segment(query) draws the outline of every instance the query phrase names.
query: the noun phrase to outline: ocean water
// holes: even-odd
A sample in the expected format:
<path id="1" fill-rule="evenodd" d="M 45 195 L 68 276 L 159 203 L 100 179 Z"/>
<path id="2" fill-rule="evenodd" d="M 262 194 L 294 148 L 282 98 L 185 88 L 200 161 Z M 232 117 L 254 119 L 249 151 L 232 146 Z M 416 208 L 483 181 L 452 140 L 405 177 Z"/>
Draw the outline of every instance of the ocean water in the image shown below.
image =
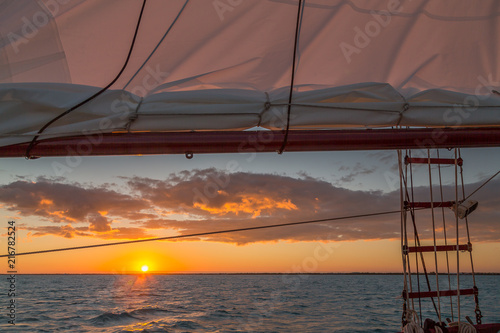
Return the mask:
<path id="1" fill-rule="evenodd" d="M 372 332 L 396 332 L 400 329 L 402 276 L 398 275 L 17 275 L 16 280 L 16 326 L 8 324 L 8 297 L 2 291 L 0 332 L 337 332 L 341 333 Z M 476 278 L 480 291 L 480 304 L 484 317 L 483 322 L 500 322 L 500 275 L 481 275 Z M 462 312 L 473 317 L 472 297 L 464 297 Z M 9 285 L 4 274 L 2 287 L 7 291 Z"/>

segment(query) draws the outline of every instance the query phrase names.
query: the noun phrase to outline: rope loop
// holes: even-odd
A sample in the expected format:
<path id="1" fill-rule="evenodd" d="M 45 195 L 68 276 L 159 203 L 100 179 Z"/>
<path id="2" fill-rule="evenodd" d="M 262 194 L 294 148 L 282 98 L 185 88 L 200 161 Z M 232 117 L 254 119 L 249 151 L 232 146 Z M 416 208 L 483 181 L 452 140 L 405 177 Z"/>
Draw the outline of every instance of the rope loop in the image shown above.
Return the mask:
<path id="1" fill-rule="evenodd" d="M 403 329 L 403 333 L 424 333 L 424 330 L 414 322 L 409 322 Z"/>
<path id="2" fill-rule="evenodd" d="M 423 328 L 421 328 L 419 319 L 418 314 L 415 310 L 408 310 L 406 313 L 407 320 L 408 324 L 404 326 L 403 331 L 403 333 L 424 333 L 424 332 Z"/>
<path id="3" fill-rule="evenodd" d="M 476 333 L 477 331 L 475 327 L 469 323 L 465 322 L 461 322 L 459 328 L 458 333 Z"/>

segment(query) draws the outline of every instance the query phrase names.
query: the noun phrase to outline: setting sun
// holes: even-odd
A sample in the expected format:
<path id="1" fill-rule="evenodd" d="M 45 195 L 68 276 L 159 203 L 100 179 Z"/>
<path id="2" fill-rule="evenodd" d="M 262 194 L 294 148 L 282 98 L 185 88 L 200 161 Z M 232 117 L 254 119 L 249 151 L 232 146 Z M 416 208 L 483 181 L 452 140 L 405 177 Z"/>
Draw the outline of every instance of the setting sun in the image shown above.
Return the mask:
<path id="1" fill-rule="evenodd" d="M 147 265 L 143 265 L 141 268 L 142 272 L 146 272 L 150 269 L 149 268 Z"/>

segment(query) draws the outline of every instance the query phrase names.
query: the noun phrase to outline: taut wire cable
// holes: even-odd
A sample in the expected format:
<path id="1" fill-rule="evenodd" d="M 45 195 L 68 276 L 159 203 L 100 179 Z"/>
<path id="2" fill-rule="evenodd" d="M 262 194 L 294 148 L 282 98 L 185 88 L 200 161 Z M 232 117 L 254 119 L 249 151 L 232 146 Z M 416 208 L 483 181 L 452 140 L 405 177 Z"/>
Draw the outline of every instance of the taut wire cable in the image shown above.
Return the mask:
<path id="1" fill-rule="evenodd" d="M 155 241 L 179 239 L 212 235 L 253 230 L 265 229 L 288 226 L 307 224 L 325 222 L 341 220 L 376 216 L 401 213 L 401 210 L 396 210 L 392 211 L 389 211 L 346 216 L 313 220 L 294 222 L 285 223 L 251 227 L 232 229 L 214 231 L 181 235 L 143 239 L 110 243 L 106 243 L 82 246 L 52 249 L 43 250 L 20 253 L 17 253 L 16 256 L 65 251 L 83 249 L 120 245 Z M 0 255 L 0 257 L 7 257 L 9 254 Z"/>
<path id="2" fill-rule="evenodd" d="M 488 179 L 480 186 L 470 194 L 462 200 L 464 201 L 468 199 L 483 187 L 494 178 L 499 174 L 500 174 L 500 170 L 497 172 Z"/>
<path id="3" fill-rule="evenodd" d="M 282 145 L 278 153 L 282 154 L 284 151 L 288 142 L 288 138 L 290 123 L 290 118 L 292 102 L 293 90 L 294 86 L 295 74 L 296 60 L 299 36 L 300 29 L 301 15 L 303 11 L 303 0 L 299 0 L 297 16 L 295 35 L 294 48 L 292 64 L 292 68 L 290 88 L 289 99 L 288 98 L 287 120 L 285 133 Z"/>
<path id="4" fill-rule="evenodd" d="M 186 0 L 186 1 L 175 18 L 170 25 L 162 37 L 156 45 L 149 55 L 138 69 L 131 77 L 128 82 L 127 82 L 123 88 L 124 90 L 128 87 L 131 82 L 144 67 L 163 42 L 168 34 L 169 34 L 173 27 L 177 22 L 181 15 L 184 11 L 187 5 L 190 0 Z"/>

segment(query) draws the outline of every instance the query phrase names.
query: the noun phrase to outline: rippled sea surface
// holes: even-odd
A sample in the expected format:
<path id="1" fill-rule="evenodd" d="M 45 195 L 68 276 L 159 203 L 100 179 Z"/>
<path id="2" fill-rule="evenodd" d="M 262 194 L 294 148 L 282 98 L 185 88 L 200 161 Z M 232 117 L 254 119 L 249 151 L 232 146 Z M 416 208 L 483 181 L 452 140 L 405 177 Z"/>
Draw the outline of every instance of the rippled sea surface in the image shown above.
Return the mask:
<path id="1" fill-rule="evenodd" d="M 7 324 L 8 298 L 2 291 L 0 331 L 5 332 L 340 332 L 348 333 L 365 332 L 395 332 L 400 329 L 402 276 L 396 275 L 144 275 L 18 275 L 16 283 L 16 326 Z M 500 322 L 500 276 L 496 275 L 477 276 L 477 283 L 480 289 L 480 300 L 485 322 Z M 464 313 L 473 317 L 472 299 L 464 301 Z M 2 275 L 4 290 L 8 289 L 7 279 Z"/>

